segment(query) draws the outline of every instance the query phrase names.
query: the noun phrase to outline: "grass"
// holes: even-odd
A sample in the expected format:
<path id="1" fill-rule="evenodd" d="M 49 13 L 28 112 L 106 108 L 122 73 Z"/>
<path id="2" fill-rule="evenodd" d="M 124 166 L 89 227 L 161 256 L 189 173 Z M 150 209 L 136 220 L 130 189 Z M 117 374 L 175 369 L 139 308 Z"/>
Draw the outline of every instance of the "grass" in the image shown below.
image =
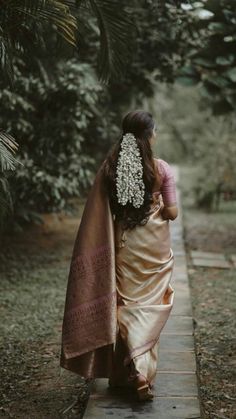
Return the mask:
<path id="1" fill-rule="evenodd" d="M 235 202 L 221 202 L 219 212 L 208 212 L 200 208 L 195 208 L 192 190 L 196 169 L 184 165 L 180 171 L 180 183 L 182 194 L 184 233 L 186 248 L 188 256 L 188 267 L 195 324 L 195 336 L 201 401 L 205 419 L 236 419 L 236 401 L 235 370 L 236 362 L 235 339 L 236 311 L 235 307 L 236 293 L 235 269 L 222 269 L 197 267 L 193 266 L 190 256 L 190 250 L 199 250 L 224 253 L 227 257 L 236 253 L 236 232 L 235 228 L 236 220 Z"/>
<path id="2" fill-rule="evenodd" d="M 47 419 L 80 417 L 87 388 L 83 380 L 77 375 L 60 368 L 59 363 L 61 336 L 61 328 L 64 310 L 65 296 L 72 248 L 79 223 L 79 217 L 69 218 L 58 222 L 54 216 L 49 218 L 43 227 L 32 227 L 21 233 L 14 234 L 14 242 L 10 236 L 2 238 L 1 244 L 0 263 L 1 268 L 0 273 L 0 313 L 1 317 L 0 328 L 1 339 L 0 343 L 1 355 L 0 359 L 1 369 L 1 389 L 0 418 L 14 418 Z"/>

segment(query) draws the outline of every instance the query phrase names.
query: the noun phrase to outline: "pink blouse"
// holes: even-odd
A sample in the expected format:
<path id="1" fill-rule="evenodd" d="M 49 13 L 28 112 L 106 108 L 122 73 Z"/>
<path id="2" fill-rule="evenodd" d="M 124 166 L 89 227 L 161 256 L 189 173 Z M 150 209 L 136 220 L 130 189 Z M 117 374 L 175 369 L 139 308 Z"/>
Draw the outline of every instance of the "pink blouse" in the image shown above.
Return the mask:
<path id="1" fill-rule="evenodd" d="M 155 162 L 157 163 L 159 171 L 161 178 L 161 184 L 160 191 L 154 192 L 154 194 L 159 194 L 161 193 L 163 199 L 163 203 L 167 206 L 170 206 L 177 205 L 176 188 L 175 180 L 173 172 L 170 166 L 165 160 L 161 159 L 156 159 L 155 157 Z"/>

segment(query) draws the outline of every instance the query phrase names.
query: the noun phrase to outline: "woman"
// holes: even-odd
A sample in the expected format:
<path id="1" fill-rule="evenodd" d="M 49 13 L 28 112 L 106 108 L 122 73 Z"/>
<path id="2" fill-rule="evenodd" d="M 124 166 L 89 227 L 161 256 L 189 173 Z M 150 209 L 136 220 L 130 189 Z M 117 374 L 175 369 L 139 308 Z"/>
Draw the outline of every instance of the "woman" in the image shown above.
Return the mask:
<path id="1" fill-rule="evenodd" d="M 110 386 L 133 385 L 140 400 L 149 400 L 153 399 L 152 386 L 156 375 L 160 334 L 168 318 L 173 305 L 174 291 L 170 284 L 174 261 L 174 256 L 170 244 L 169 220 L 174 220 L 178 214 L 174 176 L 168 163 L 161 159 L 153 158 L 152 145 L 156 137 L 156 127 L 152 115 L 148 112 L 139 110 L 127 113 L 122 123 L 122 136 L 109 153 L 99 169 L 87 200 L 74 246 L 67 288 L 67 293 L 62 331 L 62 347 L 60 365 L 87 378 L 108 377 Z"/>

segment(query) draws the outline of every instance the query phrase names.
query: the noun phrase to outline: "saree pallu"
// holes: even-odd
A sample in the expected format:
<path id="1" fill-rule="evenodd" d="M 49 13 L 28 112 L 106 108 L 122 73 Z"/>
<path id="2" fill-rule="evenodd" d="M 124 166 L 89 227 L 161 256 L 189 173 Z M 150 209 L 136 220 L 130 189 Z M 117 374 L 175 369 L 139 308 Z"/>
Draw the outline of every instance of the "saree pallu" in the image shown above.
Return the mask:
<path id="1" fill-rule="evenodd" d="M 169 220 L 165 220 L 161 213 L 163 202 L 159 195 L 151 206 L 151 214 L 145 226 L 137 226 L 132 230 L 122 230 L 120 223 L 115 222 L 116 276 L 117 300 L 117 316 L 118 330 L 114 356 L 113 370 L 110 379 L 110 384 L 126 385 L 138 374 L 143 375 L 152 385 L 157 372 L 160 334 L 167 321 L 173 306 L 174 296 L 174 290 L 170 284 L 174 263 L 174 256 L 170 244 Z"/>

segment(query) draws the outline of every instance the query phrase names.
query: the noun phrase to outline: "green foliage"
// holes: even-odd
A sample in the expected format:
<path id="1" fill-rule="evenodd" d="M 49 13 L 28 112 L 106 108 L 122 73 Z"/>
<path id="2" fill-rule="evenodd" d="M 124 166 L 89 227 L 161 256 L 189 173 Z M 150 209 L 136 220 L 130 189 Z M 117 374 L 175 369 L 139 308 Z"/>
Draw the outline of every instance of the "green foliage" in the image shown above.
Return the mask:
<path id="1" fill-rule="evenodd" d="M 121 77 L 125 68 L 130 61 L 130 55 L 132 52 L 132 44 L 129 39 L 134 32 L 134 24 L 132 20 L 132 10 L 128 11 L 125 2 L 113 0 L 91 0 L 84 2 L 82 0 L 80 4 L 87 3 L 91 6 L 91 11 L 96 17 L 99 30 L 100 46 L 98 60 L 98 72 L 100 80 L 107 83 L 111 76 Z"/>
<path id="2" fill-rule="evenodd" d="M 177 81 L 185 85 L 193 85 L 201 82 L 202 86 L 202 93 L 206 101 L 212 108 L 215 114 L 221 114 L 236 110 L 236 5 L 235 0 L 208 0 L 203 2 L 198 2 L 192 9 L 189 15 L 189 20 L 193 19 L 193 31 L 195 34 L 187 45 L 185 56 L 186 65 L 181 68 Z M 199 39 L 196 41 L 197 34 Z"/>
<path id="3" fill-rule="evenodd" d="M 153 98 L 148 101 L 147 109 L 151 109 L 156 121 L 158 132 L 157 141 L 155 147 L 155 155 L 177 164 L 181 166 L 187 162 L 193 171 L 194 187 L 192 192 L 192 198 L 197 206 L 217 210 L 224 191 L 227 193 L 236 192 L 236 167 L 235 163 L 236 147 L 235 137 L 236 125 L 233 115 L 223 116 L 212 116 L 211 109 L 207 109 L 200 94 L 201 91 L 200 86 L 194 87 L 186 87 L 175 84 L 170 86 L 159 83 L 156 86 L 156 92 Z"/>
<path id="4" fill-rule="evenodd" d="M 7 177 L 7 172 L 15 170 L 17 163 L 19 163 L 14 156 L 15 153 L 18 148 L 18 144 L 16 142 L 13 137 L 6 133 L 0 131 L 0 229 L 2 229 L 4 220 L 9 210 L 13 212 L 13 204 Z"/>
<path id="5" fill-rule="evenodd" d="M 21 145 L 19 159 L 23 165 L 9 179 L 12 190 L 13 200 L 16 205 L 16 214 L 22 213 L 22 206 L 32 211 L 54 211 L 66 208 L 71 198 L 81 196 L 90 185 L 98 162 L 102 159 L 110 137 L 114 133 L 105 130 L 106 124 L 112 127 L 112 115 L 106 116 L 106 103 L 108 96 L 104 88 L 99 84 L 94 70 L 87 64 L 79 64 L 74 60 L 59 63 L 52 77 L 46 75 L 39 77 L 26 74 L 17 70 L 16 90 L 13 94 L 5 88 L 0 92 L 0 99 L 2 106 L 1 121 L 7 121 L 7 127 L 16 137 L 21 139 Z M 99 151 L 94 152 L 95 146 Z"/>
<path id="6" fill-rule="evenodd" d="M 195 179 L 195 187 L 196 201 L 199 206 L 203 206 L 212 209 L 217 209 L 219 205 L 220 193 L 223 191 L 231 191 L 235 193 L 236 189 L 236 167 L 235 163 L 236 147 L 235 137 L 236 123 L 233 117 L 225 117 L 221 116 L 221 117 L 211 119 L 210 123 L 205 130 L 204 138 L 196 144 L 196 162 L 200 165 L 201 169 Z"/>
<path id="7" fill-rule="evenodd" d="M 73 54 L 83 43 L 83 38 L 89 30 L 96 30 L 96 38 L 100 40 L 98 59 L 98 72 L 100 81 L 107 82 L 112 75 L 120 76 L 129 58 L 131 52 L 130 35 L 134 30 L 131 14 L 127 11 L 125 2 L 121 3 L 114 0 L 80 0 L 73 2 L 69 0 L 23 0 L 13 0 L 9 2 L 5 1 L 1 3 L 0 18 L 0 69 L 3 75 L 12 83 L 14 79 L 14 57 L 19 56 L 24 57 L 25 63 L 29 60 L 36 61 L 41 58 L 39 53 L 42 48 L 46 51 L 51 39 L 54 38 L 54 50 L 58 43 L 57 37 L 53 37 L 53 31 L 58 34 L 69 44 L 75 47 Z M 91 19 L 94 15 L 97 24 L 91 25 Z"/>
<path id="8" fill-rule="evenodd" d="M 14 0 L 1 2 L 0 19 L 0 51 L 1 67 L 6 75 L 12 79 L 14 71 L 13 68 L 13 58 L 18 52 L 27 51 L 32 53 L 33 47 L 37 42 L 41 43 L 44 38 L 41 24 L 49 24 L 51 28 L 57 31 L 68 42 L 75 45 L 76 41 L 75 35 L 76 27 L 76 19 L 70 12 L 69 6 L 70 2 L 66 0 L 49 0 L 45 1 L 41 0 Z"/>
<path id="9" fill-rule="evenodd" d="M 196 146 L 199 141 L 204 141 L 205 132 L 210 122 L 212 117 L 210 108 L 206 110 L 200 94 L 200 87 L 196 86 L 192 87 L 182 86 L 177 83 L 170 85 L 161 83 L 157 83 L 155 87 L 155 93 L 152 99 L 149 100 L 147 106 L 152 112 L 157 123 L 158 135 L 156 146 L 156 151 L 157 155 L 174 163 L 180 164 L 187 159 L 195 165 L 196 157 Z"/>
<path id="10" fill-rule="evenodd" d="M 186 27 L 188 20 L 188 16 L 185 10 L 180 7 L 180 2 L 173 1 L 139 0 L 135 0 L 129 7 L 137 27 L 137 33 L 135 37 L 130 37 L 133 44 L 133 51 L 132 58 L 120 79 L 111 80 L 110 84 L 112 93 L 115 97 L 115 102 L 124 105 L 124 97 L 126 107 L 142 106 L 143 100 L 153 95 L 155 91 L 155 82 L 158 81 L 172 83 L 175 79 L 177 70 L 183 65 L 183 52 L 187 43 L 188 33 Z"/>
<path id="11" fill-rule="evenodd" d="M 14 138 L 8 134 L 0 131 L 0 172 L 3 172 L 9 170 L 14 170 L 16 166 L 17 161 L 14 156 L 14 154 L 18 148 L 18 145 Z"/>

